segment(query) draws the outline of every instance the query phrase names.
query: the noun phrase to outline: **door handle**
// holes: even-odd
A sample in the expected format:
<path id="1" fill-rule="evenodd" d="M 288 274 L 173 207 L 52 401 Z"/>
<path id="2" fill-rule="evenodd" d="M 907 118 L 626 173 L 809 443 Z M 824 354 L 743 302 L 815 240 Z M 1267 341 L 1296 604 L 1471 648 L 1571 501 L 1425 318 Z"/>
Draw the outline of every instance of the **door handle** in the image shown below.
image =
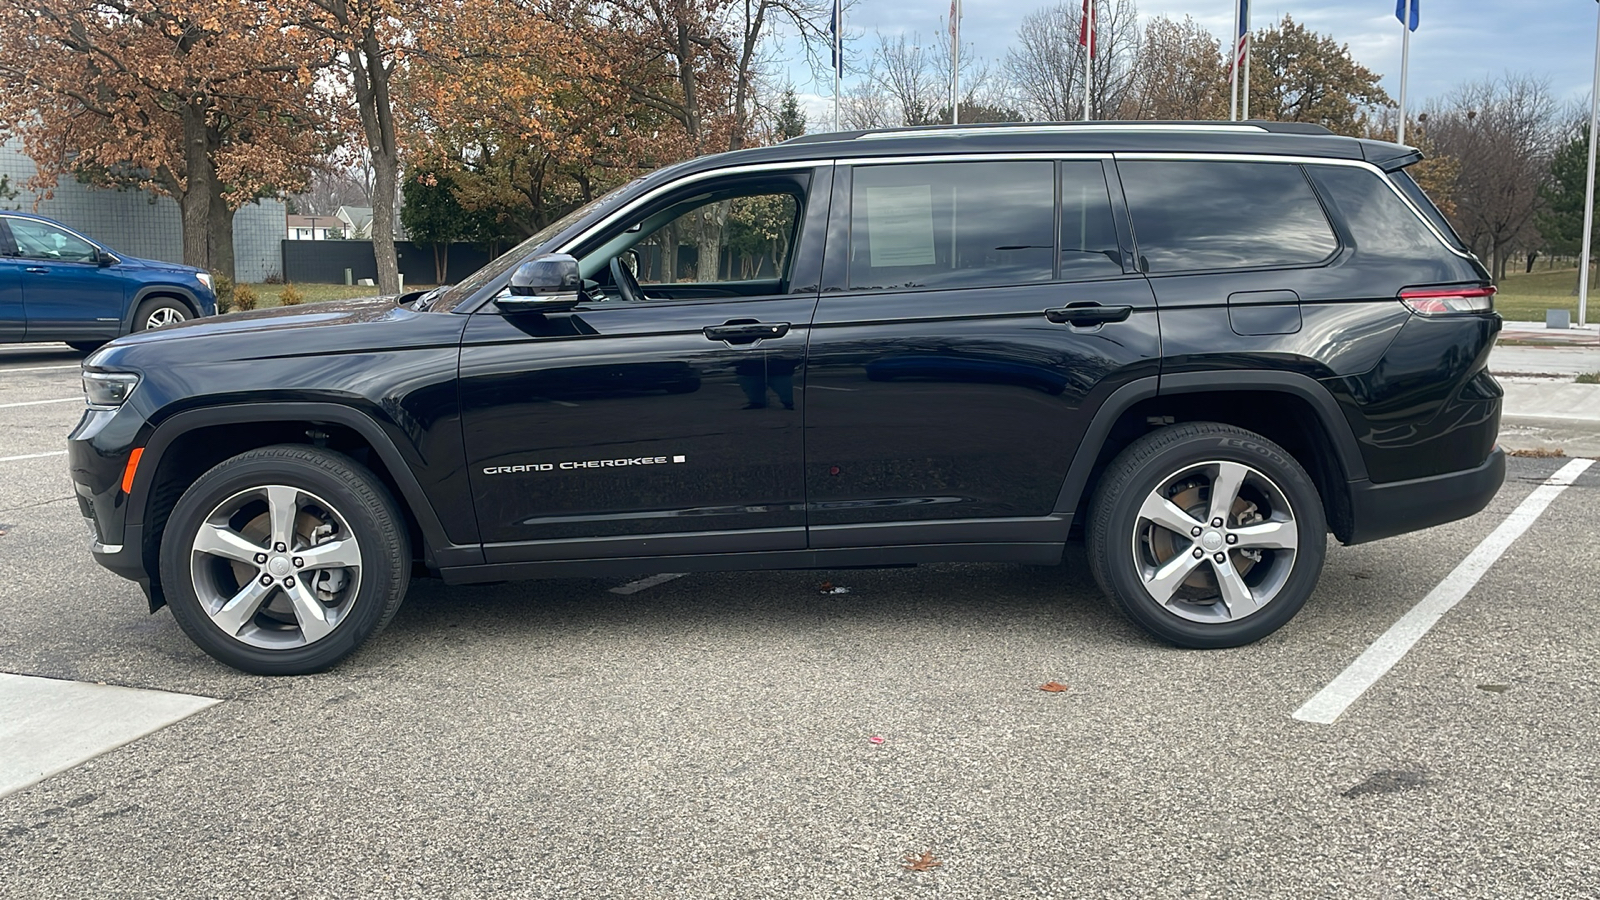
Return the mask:
<path id="1" fill-rule="evenodd" d="M 1124 321 L 1128 318 L 1132 311 L 1132 306 L 1105 306 L 1091 302 L 1072 303 L 1064 307 L 1047 309 L 1044 313 L 1050 322 L 1084 327 Z"/>
<path id="2" fill-rule="evenodd" d="M 24 271 L 30 273 L 41 274 L 48 273 L 49 269 L 46 267 L 31 266 L 25 267 Z"/>
<path id="3" fill-rule="evenodd" d="M 707 326 L 702 330 L 706 338 L 736 344 L 752 343 L 759 340 L 783 337 L 791 327 L 789 323 L 765 323 L 745 321 L 733 321 L 717 326 Z"/>

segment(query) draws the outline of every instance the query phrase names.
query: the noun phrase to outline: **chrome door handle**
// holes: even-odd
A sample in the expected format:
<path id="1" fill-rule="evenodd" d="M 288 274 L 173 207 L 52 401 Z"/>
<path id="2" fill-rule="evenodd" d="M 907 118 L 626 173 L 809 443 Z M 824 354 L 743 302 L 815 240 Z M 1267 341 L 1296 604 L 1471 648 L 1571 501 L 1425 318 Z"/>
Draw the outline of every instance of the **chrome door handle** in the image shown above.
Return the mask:
<path id="1" fill-rule="evenodd" d="M 25 267 L 24 271 L 30 273 L 41 274 L 48 273 L 49 269 L 46 267 L 31 266 Z"/>

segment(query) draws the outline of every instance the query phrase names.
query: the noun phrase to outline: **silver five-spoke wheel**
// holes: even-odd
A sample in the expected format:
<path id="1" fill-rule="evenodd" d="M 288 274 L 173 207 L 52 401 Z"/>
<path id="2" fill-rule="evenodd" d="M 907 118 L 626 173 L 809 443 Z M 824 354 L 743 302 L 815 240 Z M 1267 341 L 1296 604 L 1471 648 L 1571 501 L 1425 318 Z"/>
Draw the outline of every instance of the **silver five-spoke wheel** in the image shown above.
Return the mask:
<path id="1" fill-rule="evenodd" d="M 1294 511 L 1283 491 L 1261 471 L 1239 462 L 1216 460 L 1189 466 L 1165 480 L 1143 500 L 1132 538 L 1141 579 L 1152 598 L 1180 617 L 1197 622 L 1225 622 L 1256 614 L 1276 597 L 1292 570 L 1299 536 Z"/>
<path id="2" fill-rule="evenodd" d="M 363 551 L 346 518 L 327 501 L 302 489 L 284 485 L 267 485 L 240 491 L 215 506 L 197 530 L 192 543 L 191 574 L 198 601 L 213 623 L 231 638 L 262 649 L 288 649 L 312 644 L 328 636 L 348 613 L 360 587 Z"/>
<path id="3" fill-rule="evenodd" d="M 180 323 L 186 321 L 186 317 L 182 311 L 173 306 L 166 305 L 157 307 L 149 312 L 144 321 L 144 330 L 152 330 Z"/>

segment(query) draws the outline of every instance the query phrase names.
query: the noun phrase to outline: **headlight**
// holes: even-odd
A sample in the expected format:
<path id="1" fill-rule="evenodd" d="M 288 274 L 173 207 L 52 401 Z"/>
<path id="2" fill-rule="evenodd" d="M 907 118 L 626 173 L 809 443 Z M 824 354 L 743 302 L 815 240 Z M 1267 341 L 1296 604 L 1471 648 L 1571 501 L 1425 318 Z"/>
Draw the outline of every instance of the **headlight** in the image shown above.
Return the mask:
<path id="1" fill-rule="evenodd" d="M 214 292 L 213 280 L 210 274 L 205 272 L 198 272 L 195 277 L 208 291 Z"/>
<path id="2" fill-rule="evenodd" d="M 129 373 L 113 373 L 85 371 L 82 376 L 84 390 L 88 407 L 95 409 L 116 409 L 125 403 L 140 381 L 140 376 Z"/>

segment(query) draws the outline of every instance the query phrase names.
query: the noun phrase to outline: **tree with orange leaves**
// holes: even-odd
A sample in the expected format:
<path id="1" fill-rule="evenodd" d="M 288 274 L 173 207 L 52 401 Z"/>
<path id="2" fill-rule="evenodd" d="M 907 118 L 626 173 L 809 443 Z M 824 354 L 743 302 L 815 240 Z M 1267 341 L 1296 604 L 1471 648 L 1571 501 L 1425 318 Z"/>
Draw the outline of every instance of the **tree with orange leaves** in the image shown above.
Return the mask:
<path id="1" fill-rule="evenodd" d="M 321 148 L 314 94 L 315 40 L 302 30 L 283 28 L 266 3 L 237 0 L 0 0 L 0 136 L 18 135 L 40 170 L 35 186 L 46 189 L 66 173 L 100 184 L 140 188 L 173 197 L 181 211 L 184 262 L 233 278 L 232 212 L 244 201 L 297 188 L 306 176 L 305 162 Z"/>

